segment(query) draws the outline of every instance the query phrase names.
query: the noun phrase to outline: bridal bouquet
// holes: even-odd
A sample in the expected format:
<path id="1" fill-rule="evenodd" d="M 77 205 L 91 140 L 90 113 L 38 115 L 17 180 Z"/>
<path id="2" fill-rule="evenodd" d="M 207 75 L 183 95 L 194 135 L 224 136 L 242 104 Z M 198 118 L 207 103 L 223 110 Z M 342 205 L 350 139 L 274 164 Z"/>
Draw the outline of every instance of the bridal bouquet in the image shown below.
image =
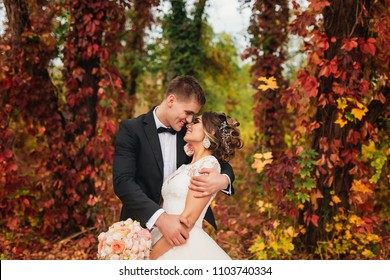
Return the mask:
<path id="1" fill-rule="evenodd" d="M 109 260 L 144 260 L 149 258 L 151 247 L 151 235 L 149 231 L 141 227 L 140 223 L 129 218 L 125 221 L 119 221 L 110 226 L 107 232 L 103 232 L 99 234 L 98 239 L 99 243 L 98 248 L 98 259 Z"/>

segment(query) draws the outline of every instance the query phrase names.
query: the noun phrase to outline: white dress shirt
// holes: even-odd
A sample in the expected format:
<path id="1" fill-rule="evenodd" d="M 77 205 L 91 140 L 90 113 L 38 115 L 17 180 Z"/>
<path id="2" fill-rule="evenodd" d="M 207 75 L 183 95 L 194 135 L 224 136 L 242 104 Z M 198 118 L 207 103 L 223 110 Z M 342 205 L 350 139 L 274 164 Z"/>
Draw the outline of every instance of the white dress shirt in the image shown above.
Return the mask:
<path id="1" fill-rule="evenodd" d="M 160 143 L 162 153 L 163 161 L 163 181 L 165 181 L 168 176 L 174 172 L 177 168 L 177 148 L 176 141 L 177 134 L 165 133 L 159 133 L 158 135 Z M 159 209 L 151 217 L 146 224 L 147 228 L 151 229 L 161 214 L 165 212 L 163 209 Z M 157 106 L 153 112 L 154 119 L 156 124 L 156 131 L 160 127 L 166 127 L 158 118 L 156 114 Z"/>

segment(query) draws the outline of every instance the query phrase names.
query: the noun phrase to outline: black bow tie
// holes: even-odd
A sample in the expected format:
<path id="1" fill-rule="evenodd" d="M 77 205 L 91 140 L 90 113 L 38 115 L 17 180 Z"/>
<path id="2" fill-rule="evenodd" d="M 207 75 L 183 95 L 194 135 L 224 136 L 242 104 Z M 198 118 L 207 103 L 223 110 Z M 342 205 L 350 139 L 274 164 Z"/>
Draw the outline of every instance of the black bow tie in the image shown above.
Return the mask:
<path id="1" fill-rule="evenodd" d="M 168 132 L 174 135 L 175 134 L 178 132 L 174 130 L 175 129 L 163 127 L 159 127 L 157 130 L 158 133 L 163 133 Z"/>

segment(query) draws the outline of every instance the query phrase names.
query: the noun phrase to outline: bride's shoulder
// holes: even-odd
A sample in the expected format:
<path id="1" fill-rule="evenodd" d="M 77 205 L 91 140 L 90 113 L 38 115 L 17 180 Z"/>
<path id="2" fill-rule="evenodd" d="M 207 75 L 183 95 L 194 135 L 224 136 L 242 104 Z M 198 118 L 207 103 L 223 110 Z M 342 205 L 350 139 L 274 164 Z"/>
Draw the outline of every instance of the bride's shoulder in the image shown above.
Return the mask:
<path id="1" fill-rule="evenodd" d="M 210 155 L 203 158 L 199 161 L 202 168 L 213 168 L 220 169 L 220 165 L 218 160 L 217 159 L 217 158 L 212 155 Z"/>

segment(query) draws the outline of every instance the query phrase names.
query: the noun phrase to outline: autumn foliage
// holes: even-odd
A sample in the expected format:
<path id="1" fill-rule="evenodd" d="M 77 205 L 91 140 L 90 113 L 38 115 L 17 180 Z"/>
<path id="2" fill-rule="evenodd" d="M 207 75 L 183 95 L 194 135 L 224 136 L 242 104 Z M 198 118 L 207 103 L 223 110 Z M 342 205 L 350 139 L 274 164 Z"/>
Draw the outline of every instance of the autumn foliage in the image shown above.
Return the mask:
<path id="1" fill-rule="evenodd" d="M 155 20 L 155 9 L 161 2 L 156 0 L 145 1 L 27 0 L 14 1 L 4 0 L 7 16 L 6 29 L 0 40 L 0 210 L 0 259 L 53 258 L 96 259 L 97 234 L 118 219 L 119 202 L 112 190 L 111 167 L 115 134 L 119 120 L 133 116 L 136 100 L 141 108 L 158 99 L 162 86 L 170 76 L 177 74 L 195 74 L 207 87 L 208 103 L 240 116 L 253 109 L 253 122 L 242 123 L 243 134 L 253 136 L 232 162 L 236 175 L 234 196 L 218 195 L 213 205 L 219 231 L 206 226 L 209 232 L 233 259 L 376 259 L 389 257 L 388 210 L 388 168 L 389 146 L 388 123 L 390 56 L 390 0 L 335 1 L 309 0 L 307 8 L 295 1 L 277 0 L 239 1 L 252 9 L 252 15 L 248 31 L 250 45 L 241 56 L 250 71 L 239 76 L 238 64 L 230 57 L 236 54 L 231 38 L 224 34 L 217 41 L 205 20 L 207 1 L 197 1 L 191 14 L 185 9 L 186 1 L 170 1 L 175 7 L 161 21 Z M 286 64 L 291 57 L 288 43 L 292 37 L 301 43 L 299 53 L 304 59 L 302 64 L 286 71 Z M 161 24 L 162 36 L 154 44 L 147 41 L 148 31 L 154 24 Z M 242 92 L 253 90 L 253 99 L 248 104 L 242 96 Z M 192 29 L 191 36 L 183 36 L 182 28 Z"/>
<path id="2" fill-rule="evenodd" d="M 12 21 L 1 41 L 1 64 L 2 70 L 0 79 L 1 89 L 1 146 L 0 150 L 1 166 L 1 213 L 2 227 L 5 226 L 16 236 L 20 231 L 31 232 L 39 231 L 43 236 L 48 237 L 54 234 L 68 234 L 73 231 L 99 225 L 102 221 L 102 214 L 96 213 L 97 205 L 103 206 L 108 187 L 113 149 L 112 140 L 116 130 L 116 122 L 114 118 L 114 110 L 121 97 L 121 82 L 111 60 L 113 54 L 119 52 L 121 46 L 115 37 L 124 29 L 124 8 L 121 4 L 110 1 L 96 1 L 92 4 L 85 1 L 67 1 L 60 5 L 56 3 L 48 3 L 42 6 L 35 1 L 20 1 L 10 4 L 9 8 L 26 12 L 21 18 L 22 22 Z M 53 30 L 64 26 L 54 26 L 53 18 L 64 16 L 69 17 L 64 35 L 66 40 L 62 41 L 54 37 Z M 57 57 L 59 50 L 62 54 L 63 71 L 57 80 L 50 77 L 51 60 Z M 16 255 L 21 254 L 28 244 L 20 242 L 9 253 Z M 87 243 L 96 240 L 91 236 L 83 241 Z M 18 24 L 26 27 L 20 30 L 15 28 Z"/>
<path id="3" fill-rule="evenodd" d="M 386 254 L 382 245 L 386 243 L 386 226 L 387 213 L 381 213 L 388 178 L 382 173 L 388 153 L 388 138 L 385 121 L 389 99 L 389 12 L 389 1 L 372 2 L 366 1 L 356 1 L 352 8 L 341 1 L 320 1 L 312 0 L 307 9 L 303 9 L 294 1 L 294 15 L 288 31 L 303 38 L 303 50 L 307 56 L 307 64 L 297 72 L 297 79 L 290 87 L 280 90 L 280 101 L 295 121 L 294 128 L 286 139 L 288 148 L 264 168 L 259 183 L 267 194 L 272 194 L 273 207 L 277 208 L 275 215 L 269 219 L 270 229 L 262 231 L 251 248 L 257 258 L 281 257 L 292 257 L 292 250 L 302 251 L 316 258 L 380 258 Z M 290 218 L 281 224 L 275 221 L 284 215 Z M 341 25 L 338 20 L 343 17 L 349 24 Z M 268 114 L 261 110 L 258 114 Z M 294 231 L 290 226 L 294 223 Z"/>

